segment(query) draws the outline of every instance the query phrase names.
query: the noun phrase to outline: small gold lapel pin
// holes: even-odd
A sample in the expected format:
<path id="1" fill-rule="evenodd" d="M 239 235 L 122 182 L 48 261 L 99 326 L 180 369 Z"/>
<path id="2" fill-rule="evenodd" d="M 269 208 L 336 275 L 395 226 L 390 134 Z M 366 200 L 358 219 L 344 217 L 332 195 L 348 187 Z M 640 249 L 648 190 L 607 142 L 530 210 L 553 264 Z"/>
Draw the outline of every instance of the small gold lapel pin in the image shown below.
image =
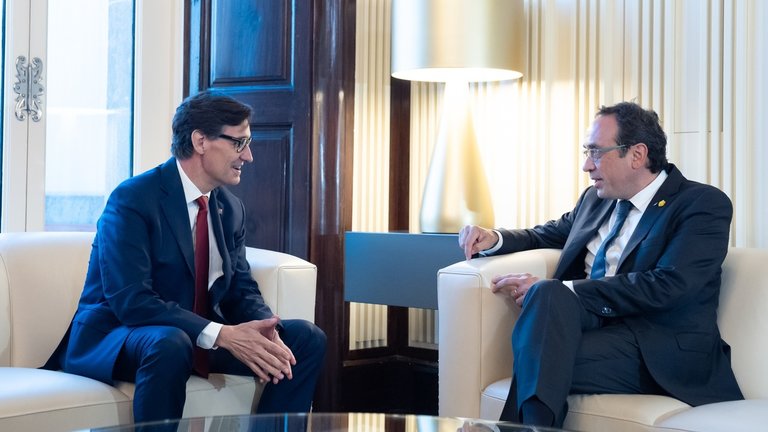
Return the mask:
<path id="1" fill-rule="evenodd" d="M 657 203 L 658 208 L 659 207 L 664 207 L 666 205 L 666 201 L 664 200 L 662 200 Z"/>

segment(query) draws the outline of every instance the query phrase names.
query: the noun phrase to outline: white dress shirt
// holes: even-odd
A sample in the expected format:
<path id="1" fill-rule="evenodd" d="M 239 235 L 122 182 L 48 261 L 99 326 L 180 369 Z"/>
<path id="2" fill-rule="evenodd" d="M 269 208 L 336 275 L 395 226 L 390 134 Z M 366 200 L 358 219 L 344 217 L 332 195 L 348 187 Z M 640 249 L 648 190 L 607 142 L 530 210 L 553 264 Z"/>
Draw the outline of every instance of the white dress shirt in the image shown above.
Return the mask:
<path id="1" fill-rule="evenodd" d="M 198 211 L 198 205 L 196 201 L 199 197 L 204 195 L 210 199 L 210 193 L 204 194 L 196 187 L 186 174 L 178 160 L 176 162 L 180 176 L 185 196 L 191 229 L 190 233 L 194 244 L 196 219 Z M 210 289 L 214 282 L 223 275 L 223 263 L 213 231 L 211 216 L 211 210 L 209 206 L 208 217 L 209 255 L 209 275 L 208 288 Z M 196 341 L 197 346 L 206 349 L 214 348 L 214 344 L 223 325 L 212 321 L 203 329 Z"/>

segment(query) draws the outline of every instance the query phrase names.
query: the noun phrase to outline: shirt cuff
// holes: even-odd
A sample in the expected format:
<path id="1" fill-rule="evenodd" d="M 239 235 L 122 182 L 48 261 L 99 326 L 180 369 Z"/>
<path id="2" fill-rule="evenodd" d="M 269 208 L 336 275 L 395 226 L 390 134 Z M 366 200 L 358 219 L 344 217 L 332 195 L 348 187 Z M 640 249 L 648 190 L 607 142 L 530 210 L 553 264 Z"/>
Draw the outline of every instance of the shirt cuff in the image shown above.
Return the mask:
<path id="1" fill-rule="evenodd" d="M 493 231 L 497 234 L 498 240 L 496 244 L 494 246 L 479 253 L 480 256 L 487 256 L 492 254 L 496 252 L 502 247 L 503 243 L 503 238 L 500 232 L 499 231 L 494 229 Z"/>
<path id="2" fill-rule="evenodd" d="M 203 330 L 199 335 L 196 342 L 197 346 L 204 349 L 217 349 L 214 345 L 216 340 L 223 325 L 223 324 L 212 322 L 210 322 Z"/>

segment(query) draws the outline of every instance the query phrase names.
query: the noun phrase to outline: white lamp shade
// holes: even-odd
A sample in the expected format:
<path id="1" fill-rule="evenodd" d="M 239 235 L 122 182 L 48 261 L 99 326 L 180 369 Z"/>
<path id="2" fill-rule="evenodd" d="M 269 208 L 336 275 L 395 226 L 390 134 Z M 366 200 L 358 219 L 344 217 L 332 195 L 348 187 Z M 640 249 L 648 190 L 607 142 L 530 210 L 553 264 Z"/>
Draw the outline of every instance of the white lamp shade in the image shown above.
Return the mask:
<path id="1" fill-rule="evenodd" d="M 392 13 L 392 25 L 391 72 L 393 77 L 405 80 L 443 82 L 456 79 L 468 82 L 515 79 L 521 77 L 526 63 L 526 20 L 523 0 L 393 0 Z"/>

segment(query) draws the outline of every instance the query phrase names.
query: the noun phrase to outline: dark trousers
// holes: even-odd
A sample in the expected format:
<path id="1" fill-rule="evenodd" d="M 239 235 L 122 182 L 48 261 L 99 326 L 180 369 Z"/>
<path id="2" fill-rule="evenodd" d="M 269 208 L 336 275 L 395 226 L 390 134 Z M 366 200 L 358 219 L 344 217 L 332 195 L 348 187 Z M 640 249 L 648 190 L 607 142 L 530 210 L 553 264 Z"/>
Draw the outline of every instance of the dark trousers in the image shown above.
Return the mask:
<path id="1" fill-rule="evenodd" d="M 113 375 L 116 380 L 136 382 L 133 406 L 134 423 L 178 418 L 182 416 L 186 395 L 186 383 L 192 372 L 193 341 L 182 331 L 174 327 L 151 326 L 134 329 L 126 341 L 118 358 Z M 326 342 L 326 337 L 322 330 L 310 322 L 302 320 L 284 320 L 281 338 L 294 354 L 298 364 L 292 367 L 293 378 L 283 380 L 276 384 L 267 383 L 259 402 L 258 413 L 288 412 L 307 412 L 310 408 L 318 375 L 323 365 Z M 209 350 L 211 372 L 254 376 L 253 372 L 224 349 Z"/>
<path id="2" fill-rule="evenodd" d="M 512 336 L 514 367 L 512 386 L 500 419 L 518 423 L 527 423 L 522 414 L 522 405 L 528 401 L 540 401 L 553 413 L 554 424 L 545 426 L 562 427 L 568 409 L 567 398 L 568 394 L 601 393 L 666 394 L 652 378 L 643 361 L 634 334 L 619 320 L 607 320 L 586 310 L 573 292 L 558 280 L 544 280 L 533 285 L 526 295 L 522 311 L 515 325 Z"/>

